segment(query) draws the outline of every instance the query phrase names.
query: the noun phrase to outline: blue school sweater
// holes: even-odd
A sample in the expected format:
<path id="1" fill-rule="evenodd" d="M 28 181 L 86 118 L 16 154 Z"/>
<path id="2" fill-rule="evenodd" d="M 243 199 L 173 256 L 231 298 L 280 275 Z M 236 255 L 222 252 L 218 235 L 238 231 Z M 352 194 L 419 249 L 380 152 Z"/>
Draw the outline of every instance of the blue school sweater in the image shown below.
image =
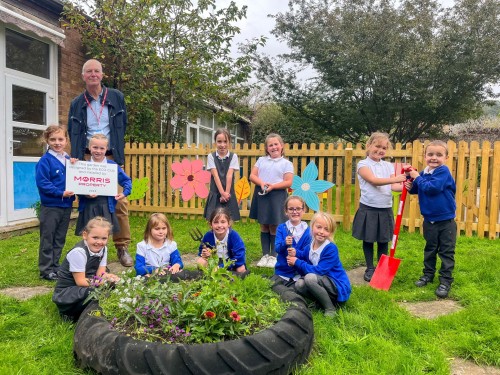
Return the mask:
<path id="1" fill-rule="evenodd" d="M 309 261 L 309 253 L 311 250 L 311 246 L 305 248 L 301 250 L 297 251 L 297 259 L 294 267 L 303 277 L 307 274 L 312 273 L 322 276 L 328 276 L 337 288 L 338 296 L 337 301 L 343 302 L 348 300 L 351 292 L 351 287 L 350 282 L 340 260 L 337 246 L 333 243 L 329 242 L 324 248 L 321 253 L 318 264 L 315 266 Z"/>
<path id="2" fill-rule="evenodd" d="M 293 278 L 296 274 L 296 270 L 292 267 L 288 266 L 286 259 L 288 252 L 288 247 L 286 244 L 286 238 L 288 234 L 286 223 L 283 223 L 278 226 L 276 234 L 275 243 L 275 250 L 277 253 L 277 261 L 275 267 L 275 274 L 285 277 L 289 278 Z M 292 247 L 298 250 L 305 248 L 309 246 L 312 240 L 310 232 L 310 228 L 307 228 L 297 243 L 294 238 L 293 242 Z"/>
<path id="3" fill-rule="evenodd" d="M 75 200 L 75 196 L 68 197 L 64 197 L 66 173 L 65 166 L 54 156 L 47 151 L 40 159 L 36 165 L 36 171 L 35 178 L 40 197 L 41 204 L 47 207 L 56 207 L 67 208 L 72 206 L 72 202 Z"/>
<path id="4" fill-rule="evenodd" d="M 426 221 L 431 222 L 438 222 L 455 218 L 456 206 L 455 196 L 456 188 L 455 182 L 447 166 L 442 165 L 434 169 L 432 173 L 424 173 L 425 171 L 420 172 L 420 176 L 414 180 L 410 194 L 418 194 L 419 200 L 420 210 Z"/>

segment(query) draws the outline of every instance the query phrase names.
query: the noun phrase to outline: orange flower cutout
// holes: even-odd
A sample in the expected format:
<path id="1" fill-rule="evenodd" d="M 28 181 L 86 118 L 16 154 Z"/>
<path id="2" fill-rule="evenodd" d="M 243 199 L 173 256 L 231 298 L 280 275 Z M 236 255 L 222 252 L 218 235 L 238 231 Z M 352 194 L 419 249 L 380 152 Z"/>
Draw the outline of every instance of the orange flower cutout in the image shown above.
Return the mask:
<path id="1" fill-rule="evenodd" d="M 176 175 L 170 180 L 170 186 L 174 189 L 181 189 L 181 194 L 183 201 L 189 201 L 195 193 L 199 198 L 207 198 L 209 191 L 206 184 L 210 182 L 211 175 L 209 171 L 203 170 L 203 162 L 198 159 L 191 161 L 185 157 L 181 162 L 172 163 L 172 169 Z"/>

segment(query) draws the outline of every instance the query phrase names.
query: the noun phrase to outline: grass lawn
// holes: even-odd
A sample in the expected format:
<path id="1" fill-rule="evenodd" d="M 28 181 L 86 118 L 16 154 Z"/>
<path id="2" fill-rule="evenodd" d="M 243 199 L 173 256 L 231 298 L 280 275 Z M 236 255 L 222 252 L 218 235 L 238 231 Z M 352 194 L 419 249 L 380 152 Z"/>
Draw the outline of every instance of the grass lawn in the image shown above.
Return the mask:
<path id="1" fill-rule="evenodd" d="M 460 237 L 457 242 L 455 280 L 449 297 L 458 301 L 464 309 L 453 314 L 430 320 L 412 317 L 398 302 L 434 301 L 437 282 L 423 288 L 415 288 L 413 282 L 421 275 L 424 240 L 420 234 L 401 233 L 396 256 L 403 260 L 389 292 L 377 291 L 367 286 L 355 286 L 349 301 L 335 318 L 325 318 L 321 312 L 314 312 L 315 344 L 308 363 L 299 369 L 295 374 L 450 374 L 449 360 L 456 357 L 474 361 L 479 364 L 500 367 L 500 279 L 499 275 L 500 253 L 499 241 Z M 0 294 L 0 374 L 80 374 L 93 373 L 75 368 L 72 352 L 74 326 L 61 320 L 49 295 L 38 296 L 22 302 Z M 54 284 L 39 279 L 37 266 L 38 232 L 0 240 L 0 288 L 20 286 L 53 286 Z M 345 269 L 351 269 L 364 264 L 360 241 L 353 239 L 349 233 L 338 229 L 335 237 Z M 171 219 L 175 237 L 181 253 L 196 253 L 197 244 L 189 237 L 188 230 L 197 225 L 203 232 L 207 227 L 205 222 Z M 236 223 L 235 227 L 247 245 L 247 263 L 260 258 L 259 226 L 255 223 Z M 146 221 L 144 217 L 131 217 L 133 243 L 130 252 L 135 253 L 135 244 L 141 240 Z M 80 239 L 70 232 L 75 228 L 71 228 L 63 255 Z M 254 272 L 271 274 L 272 270 L 253 269 Z M 110 261 L 116 260 L 116 254 L 111 250 Z"/>

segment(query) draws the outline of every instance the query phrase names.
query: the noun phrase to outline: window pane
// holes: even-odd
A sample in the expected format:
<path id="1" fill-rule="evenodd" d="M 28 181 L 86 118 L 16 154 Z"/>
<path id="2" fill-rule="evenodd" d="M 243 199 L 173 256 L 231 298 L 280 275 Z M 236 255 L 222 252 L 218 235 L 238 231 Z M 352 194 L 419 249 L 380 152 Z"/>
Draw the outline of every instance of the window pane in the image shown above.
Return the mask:
<path id="1" fill-rule="evenodd" d="M 211 114 L 206 114 L 206 113 L 200 115 L 200 125 L 205 127 L 212 128 L 213 128 L 213 115 Z"/>
<path id="2" fill-rule="evenodd" d="M 14 121 L 42 125 L 46 125 L 46 95 L 45 93 L 22 87 L 13 85 L 12 88 L 12 99 L 13 103 L 12 114 L 12 120 Z"/>
<path id="3" fill-rule="evenodd" d="M 195 127 L 191 127 L 189 128 L 190 134 L 190 143 L 197 143 L 197 129 Z"/>
<path id="4" fill-rule="evenodd" d="M 26 73 L 49 79 L 50 77 L 50 54 L 49 45 L 45 43 L 8 29 L 6 29 L 6 67 Z"/>
<path id="5" fill-rule="evenodd" d="M 13 127 L 13 156 L 24 156 L 39 157 L 43 155 L 45 147 L 40 141 L 42 137 L 43 130 L 37 130 L 17 127 Z"/>
<path id="6" fill-rule="evenodd" d="M 212 131 L 201 128 L 199 130 L 199 134 L 200 138 L 199 140 L 199 144 L 207 144 L 212 145 L 213 141 L 212 135 Z"/>
<path id="7" fill-rule="evenodd" d="M 37 201 L 39 200 L 39 196 L 36 185 L 35 178 L 35 172 L 36 162 L 14 162 L 13 165 L 14 187 L 14 209 L 17 210 L 29 208 Z"/>

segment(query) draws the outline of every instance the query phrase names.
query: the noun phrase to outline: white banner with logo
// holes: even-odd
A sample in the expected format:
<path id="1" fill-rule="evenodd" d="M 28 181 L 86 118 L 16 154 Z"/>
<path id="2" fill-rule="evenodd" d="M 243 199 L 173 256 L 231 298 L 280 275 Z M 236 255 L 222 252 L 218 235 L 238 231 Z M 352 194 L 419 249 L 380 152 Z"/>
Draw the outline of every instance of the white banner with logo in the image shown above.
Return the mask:
<path id="1" fill-rule="evenodd" d="M 117 164 L 99 163 L 80 161 L 73 164 L 66 163 L 66 191 L 72 191 L 76 194 L 89 195 L 116 196 L 118 193 L 118 181 Z"/>

